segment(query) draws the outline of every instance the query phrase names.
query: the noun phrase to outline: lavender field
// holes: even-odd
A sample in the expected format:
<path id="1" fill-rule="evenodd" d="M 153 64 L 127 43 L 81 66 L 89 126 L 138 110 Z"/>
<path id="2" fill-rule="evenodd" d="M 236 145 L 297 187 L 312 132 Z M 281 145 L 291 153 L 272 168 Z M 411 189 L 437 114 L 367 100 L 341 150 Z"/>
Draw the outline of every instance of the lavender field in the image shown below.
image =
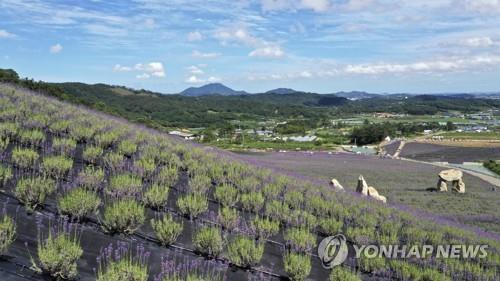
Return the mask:
<path id="1" fill-rule="evenodd" d="M 337 178 L 345 188 L 354 191 L 356 187 L 358 175 L 363 175 L 369 184 L 373 186 L 382 194 L 388 198 L 389 204 L 406 206 L 457 222 L 481 228 L 485 231 L 500 234 L 500 215 L 497 211 L 497 206 L 500 206 L 500 191 L 492 185 L 476 177 L 465 174 L 464 179 L 467 186 L 467 193 L 462 196 L 451 192 L 443 193 L 430 192 L 426 189 L 435 187 L 438 179 L 437 175 L 443 168 L 430 165 L 399 160 L 372 156 L 343 153 L 329 154 L 325 152 L 317 152 L 313 154 L 300 152 L 288 152 L 286 153 L 262 153 L 242 154 L 238 155 L 256 165 L 261 165 L 301 177 L 305 177 L 320 182 L 327 182 L 333 178 Z"/>
<path id="2" fill-rule="evenodd" d="M 429 143 L 407 143 L 399 156 L 403 157 L 428 162 L 446 162 L 460 164 L 464 162 L 480 162 L 488 160 L 500 160 L 500 147 L 457 147 L 433 144 Z M 399 144 L 399 142 L 395 142 L 385 147 L 387 153 L 393 155 Z"/>
<path id="3" fill-rule="evenodd" d="M 424 216 L 404 207 L 418 201 L 428 205 L 434 212 L 454 210 L 457 214 L 480 217 L 488 215 L 495 221 L 496 194 L 486 195 L 487 186 L 468 178 L 469 193 L 461 197 L 448 194 L 427 193 L 421 189 L 430 186 L 436 171 L 425 166 L 408 166 L 401 162 L 349 155 L 299 154 L 239 155 L 175 140 L 156 131 L 7 85 L 0 85 L 0 267 L 1 280 L 167 281 L 278 280 L 304 281 L 309 280 L 366 280 L 498 280 L 499 237 L 485 231 L 439 222 L 440 216 Z M 384 258 L 352 257 L 332 272 L 323 268 L 316 254 L 319 240 L 338 233 L 345 233 L 351 244 L 409 243 L 414 244 L 487 243 L 490 252 L 487 259 L 450 260 L 446 259 L 389 260 Z M 399 207 L 391 208 L 348 192 L 337 192 L 327 185 L 333 175 L 351 190 L 359 172 Z M 463 209 L 472 204 L 485 208 L 482 213 Z M 441 200 L 441 206 L 431 200 Z"/>

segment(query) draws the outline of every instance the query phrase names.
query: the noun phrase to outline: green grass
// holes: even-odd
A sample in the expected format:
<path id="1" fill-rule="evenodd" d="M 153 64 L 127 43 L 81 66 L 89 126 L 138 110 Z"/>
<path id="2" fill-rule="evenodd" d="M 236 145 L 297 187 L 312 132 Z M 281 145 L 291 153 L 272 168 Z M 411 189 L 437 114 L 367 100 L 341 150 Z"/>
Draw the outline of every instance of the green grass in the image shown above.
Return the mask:
<path id="1" fill-rule="evenodd" d="M 500 132 L 483 132 L 479 133 L 469 132 L 447 132 L 440 135 L 446 138 L 464 139 L 467 140 L 496 140 L 496 141 L 500 140 Z"/>

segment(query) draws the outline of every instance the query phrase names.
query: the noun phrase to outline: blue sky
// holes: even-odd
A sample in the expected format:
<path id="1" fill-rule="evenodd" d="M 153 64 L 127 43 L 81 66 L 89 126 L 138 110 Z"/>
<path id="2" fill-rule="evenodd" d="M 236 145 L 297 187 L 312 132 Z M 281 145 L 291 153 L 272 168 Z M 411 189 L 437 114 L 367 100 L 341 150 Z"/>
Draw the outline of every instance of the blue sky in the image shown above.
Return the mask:
<path id="1" fill-rule="evenodd" d="M 115 84 L 170 93 L 178 92 L 189 86 L 197 86 L 212 82 L 221 82 L 233 88 L 257 92 L 279 87 L 289 87 L 301 90 L 323 93 L 357 90 L 373 92 L 459 92 L 500 91 L 500 0 L 240 0 L 141 0 L 129 1 L 95 0 L 81 1 L 0 0 L 0 68 L 15 68 L 22 76 L 49 81 L 74 81 Z"/>

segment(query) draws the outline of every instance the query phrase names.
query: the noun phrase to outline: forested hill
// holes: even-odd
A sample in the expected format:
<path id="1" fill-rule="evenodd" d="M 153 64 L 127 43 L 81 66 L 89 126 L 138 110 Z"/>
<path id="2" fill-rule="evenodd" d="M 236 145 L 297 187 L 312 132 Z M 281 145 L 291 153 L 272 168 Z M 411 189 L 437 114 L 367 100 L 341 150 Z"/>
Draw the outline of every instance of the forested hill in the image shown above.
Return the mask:
<path id="1" fill-rule="evenodd" d="M 287 94 L 266 93 L 262 94 L 225 96 L 219 95 L 212 95 L 197 97 L 192 97 L 181 95 L 165 95 L 144 90 L 133 90 L 125 87 L 102 84 L 91 85 L 82 83 L 49 83 L 20 78 L 14 70 L 0 70 L 0 82 L 12 83 L 75 103 L 83 104 L 101 111 L 113 114 L 158 128 L 171 127 L 201 127 L 220 126 L 230 120 L 266 120 L 270 118 L 297 119 L 302 119 L 312 123 L 324 121 L 336 116 L 357 113 L 386 112 L 418 114 L 432 114 L 443 111 L 454 110 L 465 112 L 472 112 L 488 108 L 500 108 L 500 100 L 468 98 L 464 97 L 435 96 L 427 95 L 406 97 L 402 96 L 393 97 L 383 96 L 352 101 L 332 94 L 326 95 L 298 92 Z"/>

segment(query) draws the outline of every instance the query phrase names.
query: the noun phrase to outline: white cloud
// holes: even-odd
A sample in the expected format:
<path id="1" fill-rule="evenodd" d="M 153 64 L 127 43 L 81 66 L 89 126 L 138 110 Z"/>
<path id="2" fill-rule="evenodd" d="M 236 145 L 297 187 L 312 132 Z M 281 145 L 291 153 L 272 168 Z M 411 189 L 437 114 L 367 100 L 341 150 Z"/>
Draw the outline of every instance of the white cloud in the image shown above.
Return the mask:
<path id="1" fill-rule="evenodd" d="M 468 38 L 464 40 L 461 42 L 464 46 L 473 47 L 489 47 L 493 45 L 494 45 L 494 41 L 489 37 L 474 37 L 472 38 Z"/>
<path id="2" fill-rule="evenodd" d="M 344 68 L 344 72 L 348 74 L 367 74 L 371 75 L 386 74 L 409 73 L 425 73 L 448 72 L 472 70 L 478 70 L 500 64 L 500 56 L 488 55 L 478 56 L 466 58 L 453 58 L 429 61 L 424 61 L 407 64 L 375 64 L 353 65 L 349 65 Z"/>
<path id="3" fill-rule="evenodd" d="M 50 53 L 55 54 L 60 53 L 63 49 L 62 45 L 58 43 L 54 45 L 49 48 Z"/>
<path id="4" fill-rule="evenodd" d="M 330 0 L 261 0 L 261 7 L 263 11 L 270 11 L 291 10 L 293 11 L 298 10 L 312 10 L 316 12 L 324 12 L 328 10 L 331 6 Z"/>
<path id="5" fill-rule="evenodd" d="M 300 78 L 304 79 L 315 78 L 322 78 L 337 77 L 343 75 L 370 75 L 368 76 L 387 75 L 418 74 L 437 74 L 474 71 L 490 71 L 492 67 L 500 67 L 500 55 L 486 55 L 467 57 L 453 57 L 431 60 L 419 61 L 411 63 L 378 63 L 337 65 L 333 65 L 326 69 L 320 68 L 314 71 L 307 70 L 294 72 L 285 73 L 251 74 L 246 78 L 251 81 L 268 80 L 292 80 Z"/>
<path id="6" fill-rule="evenodd" d="M 208 59 L 215 58 L 221 55 L 218 53 L 203 53 L 196 50 L 192 52 L 191 56 L 195 58 L 199 58 Z"/>
<path id="7" fill-rule="evenodd" d="M 192 65 L 194 66 L 191 66 L 187 68 L 190 73 L 192 74 L 196 74 L 201 75 L 199 74 L 204 74 L 204 72 L 200 67 L 196 66 Z"/>
<path id="8" fill-rule="evenodd" d="M 465 10 L 472 12 L 485 13 L 485 14 L 490 13 L 496 13 L 500 12 L 500 0 L 455 0 L 456 4 L 458 3 L 458 6 L 461 6 L 465 8 Z"/>
<path id="9" fill-rule="evenodd" d="M 144 20 L 143 25 L 146 28 L 151 29 L 156 27 L 156 23 L 154 19 L 152 18 L 148 18 Z"/>
<path id="10" fill-rule="evenodd" d="M 211 83 L 220 82 L 221 80 L 221 79 L 217 77 L 211 76 L 207 79 L 202 79 L 195 75 L 192 75 L 186 79 L 185 82 L 189 84 L 194 84 Z"/>
<path id="11" fill-rule="evenodd" d="M 116 64 L 113 69 L 113 71 L 118 72 L 128 72 L 133 70 L 132 67 L 125 66 L 119 65 L 121 64 Z"/>
<path id="12" fill-rule="evenodd" d="M 113 67 L 113 71 L 118 72 L 129 72 L 134 71 L 140 73 L 135 78 L 142 79 L 147 79 L 151 77 L 157 77 L 161 78 L 166 76 L 165 70 L 163 64 L 160 62 L 151 62 L 146 64 L 140 63 L 136 64 L 132 67 L 133 66 L 125 66 L 117 64 Z"/>
<path id="13" fill-rule="evenodd" d="M 274 58 L 280 58 L 284 56 L 284 53 L 282 49 L 278 46 L 268 46 L 266 47 L 258 48 L 251 52 L 249 54 L 250 57 L 255 57 Z"/>
<path id="14" fill-rule="evenodd" d="M 258 37 L 252 35 L 244 28 L 224 28 L 220 29 L 215 32 L 214 37 L 220 41 L 224 45 L 233 42 L 239 43 L 255 48 L 254 50 L 249 53 L 250 57 L 277 58 L 283 57 L 285 54 L 284 52 L 278 44 L 269 42 L 265 40 Z"/>
<path id="15" fill-rule="evenodd" d="M 193 84 L 197 84 L 204 83 L 204 80 L 203 79 L 199 79 L 197 76 L 193 75 L 191 76 L 185 80 L 186 83 Z"/>
<path id="16" fill-rule="evenodd" d="M 328 10 L 330 6 L 330 4 L 329 0 L 302 0 L 301 3 L 302 6 L 307 9 L 311 9 L 317 12 L 324 12 Z"/>
<path id="17" fill-rule="evenodd" d="M 5 30 L 1 29 L 0 30 L 0 38 L 11 38 L 15 37 L 15 35 Z"/>
<path id="18" fill-rule="evenodd" d="M 194 32 L 189 32 L 187 38 L 188 41 L 192 42 L 197 41 L 201 41 L 203 39 L 203 35 L 198 31 L 192 31 Z"/>
<path id="19" fill-rule="evenodd" d="M 149 79 L 150 77 L 150 75 L 146 73 L 141 74 L 135 76 L 137 77 L 135 78 L 143 80 L 145 79 Z"/>

